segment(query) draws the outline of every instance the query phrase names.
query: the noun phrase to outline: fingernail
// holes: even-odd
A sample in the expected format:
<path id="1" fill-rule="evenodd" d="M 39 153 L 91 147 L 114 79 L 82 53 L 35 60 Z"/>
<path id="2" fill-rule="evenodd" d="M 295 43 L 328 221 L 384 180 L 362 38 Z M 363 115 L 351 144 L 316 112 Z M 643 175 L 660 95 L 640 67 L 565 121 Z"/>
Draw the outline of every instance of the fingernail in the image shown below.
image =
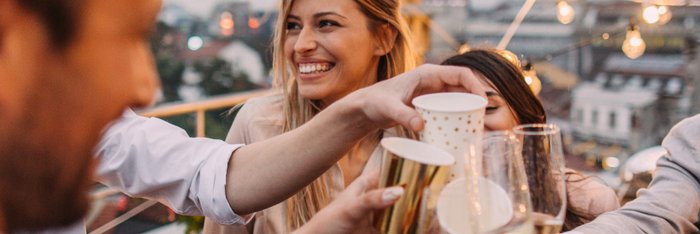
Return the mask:
<path id="1" fill-rule="evenodd" d="M 385 190 L 382 195 L 382 201 L 385 203 L 391 203 L 398 199 L 404 192 L 404 188 L 400 187 L 392 187 Z"/>

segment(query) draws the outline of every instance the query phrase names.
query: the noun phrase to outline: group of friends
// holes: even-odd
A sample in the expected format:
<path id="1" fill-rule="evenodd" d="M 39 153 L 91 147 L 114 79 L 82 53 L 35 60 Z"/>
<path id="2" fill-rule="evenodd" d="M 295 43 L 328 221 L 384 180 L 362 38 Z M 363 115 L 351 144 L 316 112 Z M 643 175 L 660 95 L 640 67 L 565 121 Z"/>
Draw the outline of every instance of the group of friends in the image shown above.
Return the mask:
<path id="1" fill-rule="evenodd" d="M 376 188 L 381 149 L 378 142 L 388 136 L 415 138 L 424 122 L 410 104 L 412 97 L 435 92 L 471 92 L 488 99 L 484 121 L 485 131 L 507 130 L 521 124 L 546 123 L 543 105 L 525 82 L 519 65 L 491 49 L 477 49 L 448 58 L 440 65 L 416 65 L 417 57 L 411 50 L 412 41 L 397 0 L 281 0 L 273 44 L 274 94 L 251 99 L 241 106 L 225 141 L 190 137 L 181 129 L 155 118 L 140 117 L 129 109 L 151 105 L 158 82 L 147 38 L 161 6 L 161 0 L 126 0 L 111 2 L 96 0 L 0 0 L 0 196 L 0 233 L 48 230 L 85 232 L 80 222 L 88 207 L 88 191 L 94 179 L 132 196 L 155 199 L 182 214 L 207 216 L 204 233 L 372 233 L 371 214 L 394 203 L 403 193 L 402 187 Z M 567 212 L 563 230 L 573 233 L 691 233 L 700 231 L 696 226 L 700 212 L 700 116 L 694 116 L 674 127 L 662 143 L 669 153 L 659 160 L 656 175 L 649 188 L 641 191 L 637 199 L 621 207 L 613 190 L 595 179 L 567 170 Z"/>

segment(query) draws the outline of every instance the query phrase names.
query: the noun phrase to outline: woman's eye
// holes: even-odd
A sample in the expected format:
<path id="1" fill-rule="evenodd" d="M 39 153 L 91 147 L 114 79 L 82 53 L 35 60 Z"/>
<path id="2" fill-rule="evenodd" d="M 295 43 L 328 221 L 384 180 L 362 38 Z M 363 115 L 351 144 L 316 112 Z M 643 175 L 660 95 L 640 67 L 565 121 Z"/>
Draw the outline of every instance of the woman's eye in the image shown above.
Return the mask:
<path id="1" fill-rule="evenodd" d="M 299 30 L 301 29 L 301 25 L 297 23 L 292 22 L 288 22 L 286 26 L 286 29 L 289 30 Z"/>
<path id="2" fill-rule="evenodd" d="M 338 26 L 338 24 L 336 22 L 328 20 L 322 20 L 319 22 L 319 26 L 320 28 L 334 26 Z"/>
<path id="3" fill-rule="evenodd" d="M 493 111 L 499 108 L 496 106 L 487 106 L 486 109 L 486 111 Z"/>

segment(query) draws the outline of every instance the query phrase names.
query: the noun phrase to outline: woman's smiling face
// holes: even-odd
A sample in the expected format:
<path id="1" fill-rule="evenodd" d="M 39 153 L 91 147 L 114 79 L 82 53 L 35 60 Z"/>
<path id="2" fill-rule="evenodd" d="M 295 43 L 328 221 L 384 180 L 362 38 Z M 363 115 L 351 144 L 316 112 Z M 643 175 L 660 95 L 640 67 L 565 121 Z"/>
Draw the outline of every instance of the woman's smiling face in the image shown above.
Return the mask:
<path id="1" fill-rule="evenodd" d="M 379 57 L 384 54 L 377 39 L 369 29 L 369 20 L 362 12 L 358 4 L 351 0 L 322 1 L 312 0 L 296 0 L 293 4 L 286 22 L 287 31 L 284 51 L 298 84 L 299 93 L 304 98 L 321 101 L 322 106 L 328 105 L 353 91 L 372 84 L 378 80 L 376 76 Z"/>

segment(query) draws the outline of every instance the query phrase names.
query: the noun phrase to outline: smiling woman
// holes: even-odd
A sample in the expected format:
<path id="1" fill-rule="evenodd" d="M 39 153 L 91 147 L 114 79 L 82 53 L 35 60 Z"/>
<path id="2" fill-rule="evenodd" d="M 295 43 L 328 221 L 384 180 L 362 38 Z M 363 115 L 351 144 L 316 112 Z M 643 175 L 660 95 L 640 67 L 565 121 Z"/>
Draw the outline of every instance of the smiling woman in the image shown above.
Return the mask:
<path id="1" fill-rule="evenodd" d="M 273 60 L 273 69 L 276 87 L 279 92 L 274 96 L 252 99 L 243 106 L 236 118 L 227 137 L 228 142 L 249 144 L 293 130 L 307 122 L 323 109 L 339 99 L 354 91 L 397 75 L 415 67 L 415 56 L 411 50 L 407 26 L 400 12 L 399 0 L 348 0 L 326 1 L 304 0 L 284 0 L 280 8 L 275 34 Z M 361 174 L 378 168 L 379 156 L 378 142 L 385 134 L 412 137 L 410 132 L 399 127 L 388 132 L 378 131 L 357 143 L 339 162 L 319 178 L 288 200 L 256 214 L 254 233 L 288 233 L 304 224 L 316 213 L 333 200 L 337 193 Z M 236 227 L 217 227 L 207 221 L 204 232 L 218 232 L 233 231 Z"/>

